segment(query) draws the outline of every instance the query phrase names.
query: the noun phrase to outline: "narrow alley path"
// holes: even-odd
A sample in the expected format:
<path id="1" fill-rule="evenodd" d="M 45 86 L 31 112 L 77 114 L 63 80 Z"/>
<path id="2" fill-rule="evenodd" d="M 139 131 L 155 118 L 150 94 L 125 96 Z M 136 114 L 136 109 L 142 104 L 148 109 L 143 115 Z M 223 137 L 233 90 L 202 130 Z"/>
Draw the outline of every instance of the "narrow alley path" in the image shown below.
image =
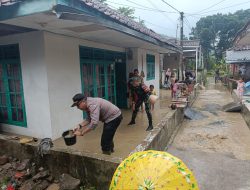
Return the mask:
<path id="1" fill-rule="evenodd" d="M 185 120 L 174 141 L 167 151 L 183 160 L 190 169 L 192 169 L 196 177 L 201 190 L 250 190 L 250 131 L 240 113 L 231 113 L 221 111 L 222 106 L 233 101 L 229 92 L 220 84 L 214 84 L 213 79 L 210 79 L 208 87 L 200 93 L 195 103 L 192 107 L 196 110 L 203 114 L 204 118 L 199 120 Z"/>

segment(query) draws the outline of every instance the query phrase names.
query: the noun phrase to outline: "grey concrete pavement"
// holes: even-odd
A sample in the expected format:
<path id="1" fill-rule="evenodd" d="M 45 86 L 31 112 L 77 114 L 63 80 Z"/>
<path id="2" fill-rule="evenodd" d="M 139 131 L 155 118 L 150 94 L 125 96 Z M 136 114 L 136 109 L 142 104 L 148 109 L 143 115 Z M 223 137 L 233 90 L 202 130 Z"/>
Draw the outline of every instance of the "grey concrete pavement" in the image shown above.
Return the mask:
<path id="1" fill-rule="evenodd" d="M 231 94 L 220 84 L 214 84 L 212 79 L 208 82 L 211 82 L 206 90 L 203 90 L 192 107 L 205 115 L 205 118 L 197 120 L 185 120 L 179 132 L 167 151 L 172 154 L 183 160 L 188 167 L 194 172 L 201 190 L 250 190 L 250 131 L 240 113 L 234 113 L 224 112 L 221 110 L 222 106 L 232 101 Z"/>

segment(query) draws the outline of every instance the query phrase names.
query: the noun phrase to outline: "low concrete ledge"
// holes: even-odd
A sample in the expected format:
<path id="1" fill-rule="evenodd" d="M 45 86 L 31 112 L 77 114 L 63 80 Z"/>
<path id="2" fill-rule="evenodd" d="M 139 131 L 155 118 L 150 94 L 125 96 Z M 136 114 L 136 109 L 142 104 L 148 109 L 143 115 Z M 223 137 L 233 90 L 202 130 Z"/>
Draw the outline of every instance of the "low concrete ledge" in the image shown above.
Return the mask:
<path id="1" fill-rule="evenodd" d="M 131 154 L 135 152 L 147 150 L 151 149 L 158 150 L 166 150 L 166 147 L 171 143 L 171 139 L 173 139 L 177 133 L 184 119 L 184 108 L 178 108 L 178 109 L 168 112 L 167 114 L 147 136 L 131 153 Z M 189 95 L 188 100 L 189 101 L 188 106 L 191 106 L 194 102 L 199 93 L 199 84 L 196 84 L 194 88 L 192 93 Z"/>
<path id="2" fill-rule="evenodd" d="M 243 117 L 249 128 L 250 130 L 250 104 L 246 105 L 248 104 L 243 104 L 242 110 L 241 113 Z"/>
<path id="3" fill-rule="evenodd" d="M 7 139 L 9 138 L 5 135 L 0 135 L 0 155 L 6 154 L 5 155 L 13 156 L 21 160 L 26 159 L 31 159 L 31 161 L 36 163 L 38 166 L 42 166 L 49 169 L 53 177 L 58 177 L 63 173 L 67 173 L 71 175 L 76 178 L 80 179 L 83 183 L 90 184 L 101 190 L 104 189 L 104 190 L 108 189 L 111 180 L 114 172 L 121 161 L 121 160 L 113 157 L 113 158 L 104 155 L 102 159 L 92 154 L 87 154 L 80 152 L 68 152 L 57 150 L 51 149 L 49 154 L 42 156 L 38 155 L 37 148 L 37 144 L 21 144 L 17 141 Z"/>
<path id="4" fill-rule="evenodd" d="M 157 125 L 147 136 L 131 153 L 131 154 L 135 152 L 147 150 L 151 149 L 158 150 L 165 150 L 166 147 L 170 140 L 172 135 L 173 135 L 175 130 L 179 130 L 178 129 L 184 118 L 183 109 L 179 109 L 171 111 L 157 124 Z"/>
<path id="5" fill-rule="evenodd" d="M 245 101 L 245 96 L 243 96 L 243 104 L 241 112 L 241 114 L 247 124 L 250 130 L 250 103 L 245 102 L 244 99 Z M 237 90 L 234 89 L 232 92 L 232 97 L 235 102 L 238 101 L 240 101 L 238 96 L 237 94 Z"/>
<path id="6" fill-rule="evenodd" d="M 56 149 L 52 148 L 48 154 L 41 158 L 38 154 L 37 149 L 38 143 L 20 144 L 19 141 L 9 140 L 7 135 L 0 134 L 0 155 L 6 154 L 10 156 L 13 156 L 21 160 L 28 158 L 40 166 L 47 168 L 51 171 L 52 176 L 57 177 L 63 173 L 67 173 L 80 180 L 84 183 L 90 184 L 100 190 L 107 190 L 110 184 L 113 175 L 117 167 L 122 160 L 119 158 L 104 155 L 102 156 L 88 153 Z M 179 129 L 184 118 L 184 108 L 178 108 L 178 109 L 169 111 L 156 126 L 136 148 L 131 153 L 150 149 L 161 150 L 165 150 L 166 147 L 176 134 Z M 198 93 L 198 88 L 194 88 L 193 92 L 188 98 L 190 106 L 194 101 Z"/>

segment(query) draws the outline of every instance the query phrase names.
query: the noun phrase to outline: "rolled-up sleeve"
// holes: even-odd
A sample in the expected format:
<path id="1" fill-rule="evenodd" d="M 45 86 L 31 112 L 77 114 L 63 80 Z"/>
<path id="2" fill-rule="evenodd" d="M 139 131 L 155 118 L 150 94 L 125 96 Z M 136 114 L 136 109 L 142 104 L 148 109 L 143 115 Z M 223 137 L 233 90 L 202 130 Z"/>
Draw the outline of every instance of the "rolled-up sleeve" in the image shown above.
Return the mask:
<path id="1" fill-rule="evenodd" d="M 89 125 L 87 125 L 88 128 L 95 129 L 97 126 L 99 121 L 100 113 L 100 106 L 96 105 L 91 105 L 89 108 L 89 113 L 90 121 Z"/>

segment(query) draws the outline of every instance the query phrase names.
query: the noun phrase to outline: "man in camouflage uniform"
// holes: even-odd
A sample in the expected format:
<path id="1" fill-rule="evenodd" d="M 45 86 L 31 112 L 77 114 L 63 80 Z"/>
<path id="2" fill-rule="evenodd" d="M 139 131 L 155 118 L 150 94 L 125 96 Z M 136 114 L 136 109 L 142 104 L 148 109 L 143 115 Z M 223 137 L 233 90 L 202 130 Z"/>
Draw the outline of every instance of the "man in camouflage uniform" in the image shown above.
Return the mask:
<path id="1" fill-rule="evenodd" d="M 132 93 L 134 98 L 135 108 L 133 111 L 131 120 L 129 124 L 127 125 L 133 125 L 135 124 L 135 120 L 140 107 L 144 101 L 145 105 L 145 108 L 148 119 L 149 124 L 147 129 L 145 130 L 148 131 L 149 131 L 153 129 L 152 119 L 152 115 L 150 109 L 149 96 L 151 95 L 150 90 L 146 85 L 141 83 L 141 81 L 137 80 L 133 80 L 131 90 Z"/>

